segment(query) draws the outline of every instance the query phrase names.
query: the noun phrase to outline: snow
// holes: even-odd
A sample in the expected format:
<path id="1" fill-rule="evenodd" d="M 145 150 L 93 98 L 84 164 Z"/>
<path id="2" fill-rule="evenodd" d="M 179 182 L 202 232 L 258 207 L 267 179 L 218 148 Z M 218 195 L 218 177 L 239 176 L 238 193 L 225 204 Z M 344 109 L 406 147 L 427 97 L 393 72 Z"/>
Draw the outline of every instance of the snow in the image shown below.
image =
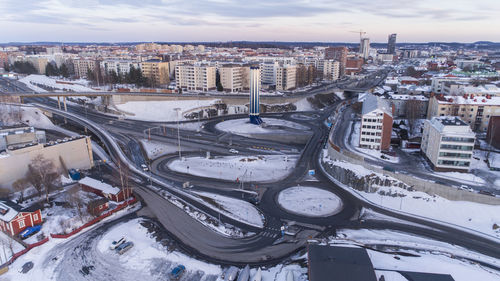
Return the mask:
<path id="1" fill-rule="evenodd" d="M 0 253 L 0 264 L 3 264 L 12 257 L 13 254 L 25 249 L 23 245 L 20 244 L 20 243 L 13 239 L 5 233 L 1 231 L 0 232 L 0 242 L 2 249 Z"/>
<path id="2" fill-rule="evenodd" d="M 177 159 L 172 161 L 168 164 L 169 169 L 178 172 L 201 177 L 213 178 L 230 181 L 257 182 L 270 182 L 277 181 L 286 177 L 295 167 L 298 156 L 274 155 L 260 155 L 258 156 L 222 156 L 209 159 L 202 157 L 187 157 L 181 160 Z"/>
<path id="3" fill-rule="evenodd" d="M 310 111 L 314 110 L 314 109 L 311 104 L 307 101 L 307 98 L 304 98 L 293 104 L 296 106 L 296 111 Z"/>
<path id="4" fill-rule="evenodd" d="M 163 122 L 182 120 L 187 120 L 184 116 L 184 114 L 201 107 L 211 106 L 219 101 L 217 98 L 212 100 L 182 100 L 160 101 L 133 101 L 120 104 L 115 106 L 120 110 L 133 115 L 126 118 L 141 120 Z M 179 117 L 175 108 L 180 108 Z"/>
<path id="5" fill-rule="evenodd" d="M 79 180 L 79 183 L 102 191 L 105 194 L 111 194 L 115 195 L 119 193 L 120 192 L 120 188 L 112 186 L 111 185 L 89 177 L 84 177 L 83 179 Z"/>
<path id="6" fill-rule="evenodd" d="M 208 202 L 212 206 L 225 215 L 234 219 L 259 228 L 263 228 L 264 225 L 263 216 L 253 205 L 245 201 L 236 199 L 229 197 L 211 193 L 205 192 L 199 192 L 196 191 L 192 193 L 198 194 L 203 201 Z M 204 199 L 208 198 L 209 200 Z"/>
<path id="7" fill-rule="evenodd" d="M 433 175 L 440 177 L 449 179 L 450 178 L 457 180 L 458 180 L 467 184 L 477 185 L 481 185 L 487 183 L 483 179 L 473 174 L 468 173 L 452 172 L 433 172 Z"/>
<path id="8" fill-rule="evenodd" d="M 376 204 L 396 210 L 436 220 L 450 223 L 486 234 L 500 238 L 500 229 L 494 230 L 493 227 L 494 224 L 500 225 L 500 206 L 482 204 L 464 201 L 453 201 L 437 196 L 432 196 L 426 193 L 418 191 L 410 191 L 396 186 L 388 187 L 373 185 L 372 187 L 377 192 L 372 193 L 357 191 L 361 196 Z M 360 165 L 344 162 L 325 160 L 330 163 L 353 171 L 361 177 L 372 174 L 384 178 L 384 176 L 369 170 Z"/>
<path id="9" fill-rule="evenodd" d="M 343 91 L 341 92 L 335 92 L 335 94 L 339 99 L 344 100 L 345 98 L 344 92 Z"/>
<path id="10" fill-rule="evenodd" d="M 306 131 L 310 129 L 305 126 L 290 121 L 271 118 L 265 118 L 261 119 L 266 123 L 263 125 L 256 125 L 250 123 L 249 119 L 245 118 L 246 119 L 235 119 L 222 122 L 217 124 L 215 128 L 219 130 L 228 132 L 239 135 L 245 136 L 249 136 L 257 134 L 282 133 L 286 133 L 289 129 L 295 130 Z"/>
<path id="11" fill-rule="evenodd" d="M 179 148 L 175 145 L 166 143 L 156 142 L 158 141 L 144 140 L 144 139 L 140 141 L 149 159 L 155 159 L 161 156 L 168 154 L 177 153 Z M 183 152 L 186 151 L 185 147 L 180 148 Z"/>
<path id="12" fill-rule="evenodd" d="M 48 92 L 38 85 L 43 85 L 47 87 L 54 88 L 55 90 L 50 89 L 49 91 L 59 91 L 82 92 L 91 92 L 96 91 L 86 86 L 82 85 L 82 81 L 64 81 L 60 79 L 56 79 L 43 75 L 39 75 L 33 74 L 20 79 L 19 81 L 27 85 L 28 87 L 37 92 Z"/>
<path id="13" fill-rule="evenodd" d="M 219 266 L 210 264 L 196 260 L 176 251 L 169 251 L 164 247 L 157 243 L 153 237 L 149 234 L 147 229 L 140 224 L 143 219 L 136 219 L 120 224 L 114 227 L 104 234 L 97 244 L 97 249 L 105 258 L 117 260 L 123 266 L 134 271 L 145 273 L 154 271 L 153 265 L 155 259 L 161 259 L 172 263 L 172 268 L 180 264 L 185 266 L 187 272 L 200 270 L 209 275 L 219 275 L 221 271 Z M 131 249 L 124 254 L 120 255 L 109 249 L 109 247 L 112 241 L 120 239 L 121 237 L 125 237 L 127 241 L 131 241 L 135 244 Z"/>
<path id="14" fill-rule="evenodd" d="M 309 217 L 325 217 L 334 215 L 341 211 L 343 206 L 340 198 L 333 193 L 326 190 L 314 187 L 298 186 L 285 189 L 278 194 L 278 204 L 288 212 Z"/>

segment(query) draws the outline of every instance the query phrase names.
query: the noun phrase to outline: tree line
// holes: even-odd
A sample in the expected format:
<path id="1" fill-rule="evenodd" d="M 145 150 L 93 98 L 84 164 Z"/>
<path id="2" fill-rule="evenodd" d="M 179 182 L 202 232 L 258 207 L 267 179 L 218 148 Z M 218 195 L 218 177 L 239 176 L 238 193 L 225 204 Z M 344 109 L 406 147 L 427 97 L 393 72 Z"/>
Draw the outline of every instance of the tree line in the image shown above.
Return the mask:
<path id="1" fill-rule="evenodd" d="M 119 73 L 113 70 L 108 73 L 104 72 L 99 66 L 92 70 L 90 67 L 87 71 L 87 79 L 96 85 L 107 84 L 134 84 L 139 87 L 154 87 L 154 79 L 150 79 L 147 77 L 143 76 L 141 69 L 131 66 L 129 72 L 125 74 Z"/>

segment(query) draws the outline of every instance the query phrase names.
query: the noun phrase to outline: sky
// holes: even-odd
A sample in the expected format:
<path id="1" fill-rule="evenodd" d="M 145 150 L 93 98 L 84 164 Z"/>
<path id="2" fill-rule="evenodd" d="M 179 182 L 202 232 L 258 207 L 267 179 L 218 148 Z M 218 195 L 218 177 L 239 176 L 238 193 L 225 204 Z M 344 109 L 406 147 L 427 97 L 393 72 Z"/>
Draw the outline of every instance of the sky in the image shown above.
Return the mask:
<path id="1" fill-rule="evenodd" d="M 308 41 L 331 42 L 359 42 L 359 30 L 365 31 L 371 42 L 386 42 L 389 33 L 398 33 L 398 42 L 427 42 L 434 41 L 451 42 L 500 41 L 500 0 L 317 0 L 121 0 L 0 0 L 0 42 L 25 42 L 46 41 L 69 42 L 126 42 L 139 41 L 154 42 L 227 41 Z"/>

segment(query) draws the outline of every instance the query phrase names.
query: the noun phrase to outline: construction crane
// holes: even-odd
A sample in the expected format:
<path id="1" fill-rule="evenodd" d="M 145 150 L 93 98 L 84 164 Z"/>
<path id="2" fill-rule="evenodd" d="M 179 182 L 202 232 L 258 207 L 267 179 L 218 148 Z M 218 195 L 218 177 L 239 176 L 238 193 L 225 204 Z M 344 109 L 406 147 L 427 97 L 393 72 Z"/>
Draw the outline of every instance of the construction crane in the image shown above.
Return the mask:
<path id="1" fill-rule="evenodd" d="M 350 31 L 348 32 L 355 33 L 359 33 L 360 37 L 360 42 L 362 39 L 364 34 L 365 35 L 367 33 L 360 29 L 359 31 Z"/>

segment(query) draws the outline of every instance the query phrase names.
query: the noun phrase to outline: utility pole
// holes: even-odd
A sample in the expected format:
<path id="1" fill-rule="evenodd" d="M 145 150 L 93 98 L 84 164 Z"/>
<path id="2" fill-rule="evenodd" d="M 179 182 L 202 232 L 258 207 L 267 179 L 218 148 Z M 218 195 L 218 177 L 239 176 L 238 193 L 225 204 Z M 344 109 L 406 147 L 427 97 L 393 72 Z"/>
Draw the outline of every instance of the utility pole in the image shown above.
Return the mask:
<path id="1" fill-rule="evenodd" d="M 178 143 L 178 147 L 179 159 L 181 159 L 181 151 L 180 136 L 180 132 L 179 117 L 179 113 L 181 109 L 182 108 L 177 108 L 173 109 L 177 112 L 177 127 Z"/>

